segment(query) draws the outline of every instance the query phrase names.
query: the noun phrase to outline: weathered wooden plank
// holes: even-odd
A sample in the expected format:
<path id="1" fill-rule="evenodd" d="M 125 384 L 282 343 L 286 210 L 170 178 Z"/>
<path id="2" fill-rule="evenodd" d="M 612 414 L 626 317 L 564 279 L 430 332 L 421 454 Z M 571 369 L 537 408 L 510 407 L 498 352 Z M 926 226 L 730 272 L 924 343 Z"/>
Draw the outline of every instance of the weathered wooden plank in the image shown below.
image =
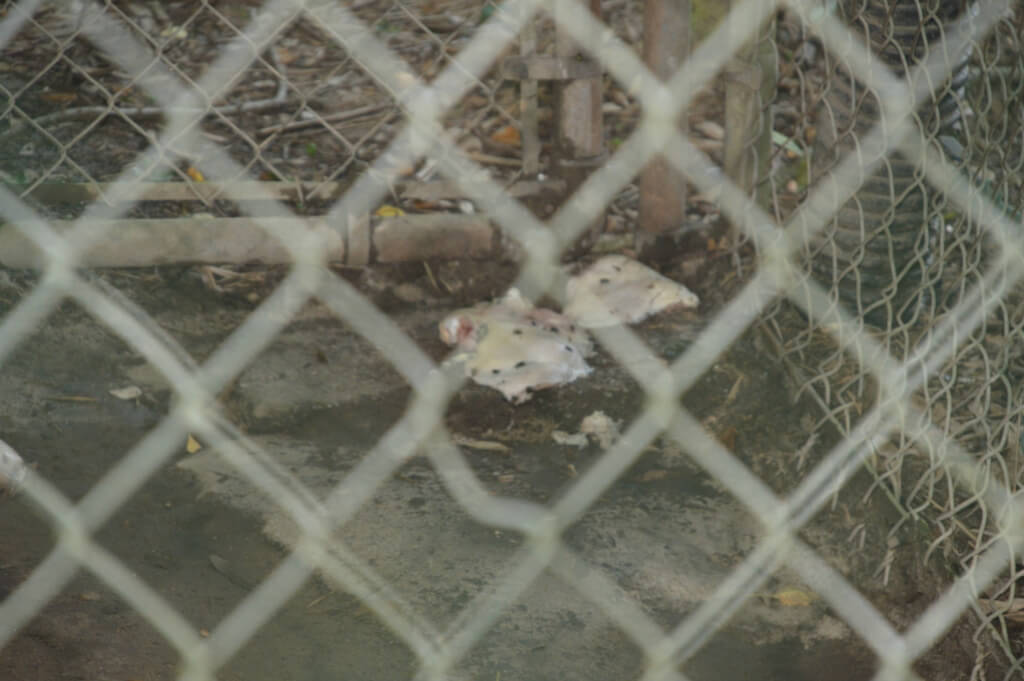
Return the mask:
<path id="1" fill-rule="evenodd" d="M 42 183 L 28 194 L 40 202 L 52 204 L 67 203 L 85 203 L 101 200 L 117 203 L 122 191 L 142 201 L 188 201 L 222 199 L 238 201 L 252 201 L 268 199 L 284 201 L 311 200 L 333 200 L 339 198 L 350 185 L 338 182 L 308 183 L 243 181 L 230 183 L 207 182 L 188 184 L 184 182 L 141 182 L 124 184 L 116 191 L 112 183 Z M 428 200 L 457 199 L 466 197 L 454 181 L 442 180 L 429 182 L 407 181 L 396 183 L 396 189 L 403 198 Z M 562 186 L 556 179 L 543 182 L 521 180 L 505 189 L 510 196 L 518 198 L 548 191 L 560 191 Z M 17 187 L 7 187 L 17 193 Z"/>
<path id="2" fill-rule="evenodd" d="M 86 228 L 103 230 L 79 262 L 83 267 L 133 267 L 193 263 L 249 263 L 286 264 L 292 262 L 292 256 L 283 243 L 293 243 L 312 234 L 322 239 L 322 252 L 327 261 L 358 265 L 374 262 L 390 263 L 431 259 L 511 257 L 516 246 L 511 240 L 500 238 L 497 230 L 485 216 L 436 213 L 350 221 L 344 228 L 332 225 L 323 217 L 263 218 L 225 218 L 203 217 L 93 221 Z M 0 226 L 0 265 L 11 268 L 41 269 L 46 266 L 47 258 L 26 234 L 45 226 L 61 235 L 82 221 L 53 220 Z"/>

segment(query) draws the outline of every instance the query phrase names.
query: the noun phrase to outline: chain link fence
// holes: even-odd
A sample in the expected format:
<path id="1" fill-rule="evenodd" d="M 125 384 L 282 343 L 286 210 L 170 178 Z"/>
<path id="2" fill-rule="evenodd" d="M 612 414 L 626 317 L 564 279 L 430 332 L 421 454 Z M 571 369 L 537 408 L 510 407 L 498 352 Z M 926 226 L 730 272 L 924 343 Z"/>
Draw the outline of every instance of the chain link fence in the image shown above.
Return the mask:
<path id="1" fill-rule="evenodd" d="M 667 83 L 654 78 L 633 50 L 629 3 L 616 5 L 612 32 L 577 2 L 432 3 L 314 2 L 217 3 L 25 2 L 7 3 L 0 26 L 3 48 L 0 215 L 39 252 L 41 278 L 7 313 L 0 328 L 0 360 L 8 358 L 63 299 L 71 298 L 141 354 L 174 386 L 172 412 L 75 504 L 42 476 L 28 470 L 21 489 L 58 534 L 55 548 L 0 605 L 0 647 L 8 643 L 83 566 L 137 610 L 181 656 L 180 679 L 209 679 L 263 628 L 312 573 L 321 571 L 363 601 L 415 655 L 419 678 L 445 678 L 542 573 L 549 570 L 593 603 L 643 652 L 643 679 L 670 678 L 783 564 L 800 576 L 877 655 L 878 678 L 900 678 L 967 611 L 979 617 L 981 638 L 1002 644 L 1000 668 L 1019 676 L 1023 651 L 1011 625 L 1020 614 L 1015 556 L 1022 538 L 1020 353 L 1021 313 L 1017 282 L 1024 270 L 1019 235 L 1020 93 L 1020 11 L 1011 2 L 739 2 Z M 374 212 L 426 157 L 432 172 L 481 207 L 523 257 L 517 284 L 533 297 L 558 294 L 559 257 L 659 151 L 704 195 L 719 195 L 719 207 L 756 252 L 754 271 L 667 371 L 638 336 L 624 328 L 596 332 L 600 344 L 645 388 L 646 407 L 602 457 L 550 506 L 490 494 L 443 427 L 442 415 L 462 381 L 439 367 L 385 315 L 326 266 L 337 235 L 287 218 L 322 213 L 331 226 Z M 280 474 L 269 453 L 240 443 L 234 427 L 211 405 L 314 295 L 375 346 L 414 389 L 406 411 L 347 477 L 322 501 Z M 294 550 L 205 637 L 93 536 L 177 451 L 190 432 L 197 434 L 283 509 L 301 531 Z M 578 580 L 579 557 L 562 535 L 664 432 L 762 522 L 758 546 L 677 626 L 667 630 L 605 578 Z M 287 255 L 292 267 L 268 299 L 200 365 L 190 360 L 156 324 L 78 268 L 117 220 L 138 211 L 149 182 L 170 179 L 187 187 L 205 210 L 253 219 Z M 638 114 L 609 157 L 545 224 L 504 190 L 517 171 L 506 146 L 518 121 L 517 92 L 491 70 L 535 16 L 549 13 L 604 69 Z M 524 537 L 500 583 L 472 599 L 444 632 L 414 614 L 372 569 L 356 566 L 335 535 L 412 454 L 426 455 L 455 499 L 477 522 Z M 818 428 L 836 428 L 843 436 L 787 496 L 780 496 L 707 431 L 679 402 L 726 348 L 755 324 L 766 332 L 801 385 L 824 409 Z M 951 586 L 901 632 L 800 537 L 800 530 L 863 464 L 909 522 L 924 521 L 934 533 L 932 548 L 952 551 L 962 564 Z M 770 210 L 722 178 L 713 161 L 676 130 L 679 114 L 774 20 L 780 68 Z M 51 182 L 91 186 L 96 199 L 56 210 L 30 202 L 33 194 Z M 252 179 L 297 183 L 303 188 L 290 204 Z M 171 216 L 182 198 L 157 203 Z M 204 179 L 217 179 L 218 194 L 203 189 Z"/>
<path id="2" fill-rule="evenodd" d="M 852 155 L 878 159 L 877 165 L 866 164 L 855 193 L 839 201 L 824 230 L 809 239 L 803 257 L 816 279 L 829 287 L 831 304 L 842 303 L 889 354 L 914 371 L 908 393 L 920 424 L 876 442 L 868 463 L 877 484 L 904 512 L 900 525 L 926 520 L 933 528 L 926 555 L 954 554 L 966 571 L 1002 538 L 982 500 L 987 484 L 957 485 L 945 465 L 950 450 L 942 442 L 919 437 L 923 429 L 940 432 L 977 457 L 986 474 L 1013 492 L 1019 488 L 1020 410 L 1015 377 L 1019 360 L 1015 339 L 1020 325 L 1013 260 L 991 228 L 998 214 L 1010 220 L 1008 237 L 1019 239 L 1020 117 L 1008 113 L 1005 104 L 1019 97 L 1022 65 L 1017 54 L 1021 16 L 1019 7 L 1004 13 L 984 35 L 962 30 L 972 23 L 980 6 L 964 3 L 838 3 L 837 15 L 894 73 L 909 74 L 915 64 L 945 61 L 941 80 L 926 74 L 928 93 L 910 83 L 921 99 L 913 116 L 916 157 L 907 145 L 878 157 L 867 151 L 873 127 L 885 116 L 877 90 L 801 35 L 802 27 L 791 23 L 780 32 L 780 48 L 794 57 L 784 68 L 781 89 L 799 93 L 796 106 L 786 110 L 792 139 L 801 142 L 786 176 L 799 196 Z M 792 316 L 792 310 L 777 308 L 768 315 L 768 326 L 802 388 L 823 406 L 823 421 L 853 435 L 866 409 L 886 393 L 875 374 L 863 368 L 863 345 L 820 342 L 833 334 L 819 322 Z M 1015 667 L 1019 658 L 1014 601 L 1017 569 L 1011 560 L 1002 575 L 979 594 L 979 639 L 993 633 Z M 786 213 L 786 196 L 774 204 Z"/>

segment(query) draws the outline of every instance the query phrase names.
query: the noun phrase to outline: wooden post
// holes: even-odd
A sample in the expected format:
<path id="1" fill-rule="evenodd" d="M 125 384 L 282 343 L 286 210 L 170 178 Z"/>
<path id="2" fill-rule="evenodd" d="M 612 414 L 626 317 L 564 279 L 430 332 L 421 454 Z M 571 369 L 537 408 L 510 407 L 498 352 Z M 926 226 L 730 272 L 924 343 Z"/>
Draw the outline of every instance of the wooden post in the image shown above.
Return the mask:
<path id="1" fill-rule="evenodd" d="M 540 168 L 540 142 L 538 124 L 538 81 L 528 77 L 520 81 L 520 119 L 523 160 L 522 168 L 524 177 L 535 180 Z M 530 19 L 520 33 L 520 56 L 525 60 L 535 56 L 537 45 L 537 36 L 536 19 Z"/>
<path id="2" fill-rule="evenodd" d="M 664 260 L 671 256 L 675 249 L 670 235 L 681 227 L 685 218 L 687 184 L 684 178 L 659 156 L 649 163 L 641 174 L 639 182 L 639 222 L 636 232 L 636 248 L 643 260 Z M 690 0 L 646 0 L 644 19 L 644 60 L 653 73 L 663 80 L 668 80 L 681 66 L 689 51 L 690 33 Z M 687 126 L 685 112 L 680 119 L 680 129 L 685 132 Z"/>
<path id="3" fill-rule="evenodd" d="M 772 147 L 772 117 L 769 103 L 773 99 L 776 79 L 776 65 L 775 48 L 771 40 L 775 21 L 767 21 L 755 38 L 737 52 L 726 72 L 725 83 L 725 140 L 723 148 L 723 162 L 725 174 L 748 195 L 755 198 L 762 207 L 769 205 L 771 188 L 763 181 L 767 178 Z"/>
<path id="4" fill-rule="evenodd" d="M 558 81 L 557 131 L 553 173 L 567 184 L 567 197 L 579 186 L 593 168 L 603 163 L 606 157 L 605 150 L 602 111 L 602 77 L 600 69 L 596 69 L 592 77 Z M 568 34 L 559 26 L 556 34 L 555 55 L 562 63 L 581 60 L 589 61 Z M 604 212 L 565 253 L 569 258 L 579 255 L 590 249 L 603 229 L 605 218 Z M 589 0 L 589 9 L 596 17 L 601 18 L 600 0 Z"/>

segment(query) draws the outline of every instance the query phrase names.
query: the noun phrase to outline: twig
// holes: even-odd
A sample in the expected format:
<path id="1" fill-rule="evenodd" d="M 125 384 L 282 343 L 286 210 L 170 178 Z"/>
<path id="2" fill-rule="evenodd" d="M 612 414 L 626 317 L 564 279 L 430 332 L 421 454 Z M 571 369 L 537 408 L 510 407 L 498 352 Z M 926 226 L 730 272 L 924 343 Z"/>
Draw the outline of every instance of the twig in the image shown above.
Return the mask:
<path id="1" fill-rule="evenodd" d="M 517 168 L 521 166 L 522 161 L 519 159 L 511 158 L 476 152 L 467 152 L 466 155 L 471 159 L 480 163 Z"/>
<path id="2" fill-rule="evenodd" d="M 187 109 L 176 107 L 167 108 L 155 106 L 119 108 L 108 106 L 87 106 L 71 108 L 45 115 L 32 119 L 37 125 L 42 126 L 76 120 L 93 120 L 98 117 L 117 114 L 130 118 L 142 119 L 159 117 L 171 112 L 180 112 L 184 111 L 197 113 L 202 112 L 205 117 L 216 114 L 226 116 L 242 113 L 265 112 L 273 110 L 295 102 L 287 99 L 281 100 L 274 98 L 241 103 L 219 107 Z M 25 127 L 26 121 L 17 121 L 0 134 L 0 140 L 18 133 Z"/>
<path id="3" fill-rule="evenodd" d="M 288 84 L 285 65 L 281 61 L 276 49 L 272 48 L 269 51 L 273 64 L 277 71 L 278 79 L 278 87 L 275 96 L 275 100 L 285 101 L 287 94 L 287 88 Z"/>
<path id="4" fill-rule="evenodd" d="M 428 262 L 424 260 L 423 263 L 427 276 L 436 291 L 440 292 L 440 288 L 437 283 L 432 272 Z"/>
<path id="5" fill-rule="evenodd" d="M 395 106 L 392 102 L 383 104 L 371 105 L 343 112 L 319 117 L 315 119 L 310 119 L 279 124 L 258 129 L 257 133 L 262 135 L 297 130 L 316 126 L 323 122 L 332 123 L 344 122 L 382 112 Z"/>

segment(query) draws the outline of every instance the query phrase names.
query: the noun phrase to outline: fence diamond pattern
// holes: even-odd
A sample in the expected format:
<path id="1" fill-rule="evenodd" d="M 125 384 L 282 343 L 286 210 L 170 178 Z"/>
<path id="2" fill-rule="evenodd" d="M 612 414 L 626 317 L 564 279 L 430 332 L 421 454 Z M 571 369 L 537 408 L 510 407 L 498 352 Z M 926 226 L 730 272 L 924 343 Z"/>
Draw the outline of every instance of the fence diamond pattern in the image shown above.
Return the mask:
<path id="1" fill-rule="evenodd" d="M 60 29 L 37 22 L 43 1 L 10 3 L 0 24 L 0 46 L 27 29 L 44 31 L 58 56 L 79 40 L 91 43 L 163 112 L 158 134 L 151 134 L 123 115 L 110 92 L 108 112 L 134 127 L 146 143 L 133 163 L 111 187 L 117 202 L 96 201 L 87 208 L 78 227 L 61 234 L 10 189 L 0 188 L 0 213 L 46 255 L 42 280 L 1 322 L 0 361 L 9 356 L 64 297 L 74 300 L 139 352 L 172 383 L 178 399 L 170 414 L 75 504 L 42 476 L 29 472 L 22 492 L 44 512 L 59 537 L 54 550 L 0 606 L 0 647 L 9 641 L 83 566 L 131 604 L 182 656 L 181 679 L 210 679 L 261 628 L 315 570 L 329 575 L 371 608 L 418 657 L 418 678 L 445 679 L 458 662 L 543 571 L 552 571 L 594 603 L 644 651 L 644 679 L 681 678 L 679 669 L 781 564 L 794 569 L 879 656 L 878 678 L 905 678 L 912 665 L 1006 568 L 1024 540 L 1024 514 L 1019 497 L 975 453 L 964 448 L 911 399 L 1024 274 L 1024 258 L 1016 224 L 922 139 L 914 111 L 953 71 L 965 47 L 980 40 L 1011 9 L 1008 2 L 983 2 L 946 32 L 943 46 L 899 78 L 816 1 L 737 2 L 725 21 L 665 84 L 653 77 L 632 49 L 574 0 L 506 0 L 429 82 L 424 82 L 356 11 L 333 1 L 267 0 L 243 25 L 204 2 L 197 5 L 234 29 L 205 71 L 191 75 L 178 68 L 166 49 L 113 3 L 59 2 Z M 301 19 L 331 37 L 400 109 L 405 125 L 329 212 L 332 219 L 374 209 L 404 167 L 430 155 L 442 175 L 480 205 L 526 255 L 517 284 L 532 294 L 556 290 L 558 254 L 659 151 L 701 191 L 713 191 L 709 159 L 676 130 L 677 116 L 781 7 L 791 12 L 880 100 L 878 123 L 781 226 L 734 185 L 721 188 L 723 211 L 757 247 L 757 271 L 668 372 L 646 370 L 649 349 L 627 329 L 598 332 L 601 344 L 646 387 L 648 405 L 619 441 L 556 502 L 546 506 L 491 495 L 476 480 L 440 422 L 445 408 L 461 381 L 432 362 L 392 321 L 325 266 L 322 236 L 267 219 L 290 216 L 291 209 L 268 194 L 255 215 L 290 254 L 294 265 L 273 295 L 200 366 L 185 359 L 152 321 L 140 317 L 76 268 L 81 256 L 103 233 L 94 218 L 116 218 L 138 198 L 133 172 L 156 165 L 170 153 L 202 153 L 212 175 L 245 179 L 252 171 L 198 133 L 197 123 L 251 65 L 274 71 L 261 56 L 286 27 Z M 643 116 L 635 131 L 545 225 L 485 176 L 445 131 L 444 115 L 471 90 L 532 17 L 548 12 L 641 103 Z M 999 257 L 930 340 L 898 360 L 803 271 L 798 253 L 892 150 L 897 150 L 999 245 Z M 404 415 L 323 503 L 282 481 L 265 463 L 270 455 L 239 446 L 230 425 L 210 407 L 215 395 L 268 345 L 309 298 L 316 297 L 377 346 L 415 390 Z M 166 601 L 91 537 L 96 530 L 172 456 L 188 433 L 198 433 L 286 511 L 303 533 L 294 551 L 205 639 Z M 741 501 L 763 524 L 762 542 L 695 612 L 666 632 L 636 604 L 621 601 L 601 579 L 577 581 L 571 566 L 580 559 L 560 536 L 637 458 L 647 443 L 664 431 Z M 875 403 L 822 462 L 784 499 L 775 494 L 679 405 L 679 398 L 735 339 L 780 298 L 787 298 L 860 363 L 878 389 Z M 796 534 L 831 497 L 840 483 L 896 433 L 942 455 L 936 464 L 980 498 L 997 522 L 997 536 L 910 629 L 901 633 Z M 406 458 L 419 450 L 429 458 L 458 502 L 481 524 L 522 533 L 525 539 L 499 585 L 475 598 L 444 632 L 415 616 L 378 577 L 354 566 L 332 531 L 349 520 Z M 16 103 L 16 92 L 5 91 L 7 114 L 38 130 L 74 166 L 73 140 L 60 140 Z M 269 147 L 235 126 L 257 155 Z"/>

